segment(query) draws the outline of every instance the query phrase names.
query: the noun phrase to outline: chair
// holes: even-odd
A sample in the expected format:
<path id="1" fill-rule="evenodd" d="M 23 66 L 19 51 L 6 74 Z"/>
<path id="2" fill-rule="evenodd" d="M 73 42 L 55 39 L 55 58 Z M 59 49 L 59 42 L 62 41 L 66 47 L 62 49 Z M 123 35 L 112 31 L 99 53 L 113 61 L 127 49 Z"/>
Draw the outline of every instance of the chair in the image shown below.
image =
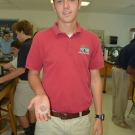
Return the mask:
<path id="1" fill-rule="evenodd" d="M 135 106 L 135 80 L 133 80 L 132 95 L 132 100 L 133 104 L 127 117 L 129 118 L 129 114 L 130 115 L 132 111 Z"/>
<path id="2" fill-rule="evenodd" d="M 0 133 L 1 133 L 10 128 L 12 128 L 12 132 L 15 134 L 13 135 L 17 135 L 16 124 L 14 116 L 12 112 L 13 100 L 13 98 L 16 87 L 14 86 L 10 91 L 9 98 L 7 97 L 3 98 L 0 102 L 0 114 L 1 118 L 0 116 L 0 126 L 1 124 L 1 122 L 4 121 L 8 122 L 10 124 L 8 124 L 4 127 L 1 126 L 0 128 Z M 2 110 L 5 114 L 1 116 L 1 114 L 1 112 Z"/>

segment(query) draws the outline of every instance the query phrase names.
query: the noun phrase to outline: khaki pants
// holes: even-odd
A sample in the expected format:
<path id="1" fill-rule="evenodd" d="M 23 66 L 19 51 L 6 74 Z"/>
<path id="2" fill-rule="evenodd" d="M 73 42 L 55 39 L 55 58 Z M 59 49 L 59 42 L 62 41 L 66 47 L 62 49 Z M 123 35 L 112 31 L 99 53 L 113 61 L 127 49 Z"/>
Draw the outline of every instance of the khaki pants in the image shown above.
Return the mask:
<path id="1" fill-rule="evenodd" d="M 62 120 L 62 119 L 57 117 L 51 116 L 51 119 L 47 120 L 49 121 L 41 122 L 42 121 L 37 121 L 36 126 L 36 128 L 35 135 L 90 135 L 90 114 L 87 114 L 89 115 L 79 117 L 77 118 L 66 120 Z"/>
<path id="2" fill-rule="evenodd" d="M 25 116 L 27 112 L 28 111 L 28 106 L 29 104 L 32 99 L 33 97 L 34 99 L 35 94 L 34 92 L 29 85 L 28 81 L 19 80 L 19 83 L 17 85 L 14 97 L 14 109 L 13 111 L 16 116 Z M 34 110 L 34 107 L 33 107 L 29 109 L 30 110 Z"/>
<path id="3" fill-rule="evenodd" d="M 125 114 L 127 106 L 128 101 L 128 97 L 127 96 L 130 82 L 129 77 L 129 76 L 126 72 L 126 70 L 121 69 L 114 67 L 112 69 L 112 86 L 113 84 L 112 89 L 113 98 L 112 113 L 112 118 L 113 122 L 118 123 L 123 122 L 125 118 Z"/>

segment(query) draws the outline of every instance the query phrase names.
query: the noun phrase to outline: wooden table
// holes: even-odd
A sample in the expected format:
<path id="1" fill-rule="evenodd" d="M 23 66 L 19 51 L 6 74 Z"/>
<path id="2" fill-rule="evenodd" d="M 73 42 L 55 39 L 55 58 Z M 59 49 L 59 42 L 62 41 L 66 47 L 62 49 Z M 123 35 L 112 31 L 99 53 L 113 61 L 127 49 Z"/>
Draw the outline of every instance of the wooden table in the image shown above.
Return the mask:
<path id="1" fill-rule="evenodd" d="M 19 78 L 17 76 L 17 78 L 10 80 L 4 83 L 0 84 L 0 101 L 3 97 L 8 96 L 10 96 L 7 94 L 9 94 L 11 89 L 14 87 L 16 87 L 16 86 L 18 82 Z M 6 61 L 0 61 L 0 66 L 3 66 L 5 64 L 10 63 Z M 12 99 L 11 107 L 13 107 L 13 101 Z M 4 73 L 7 74 L 8 74 L 8 72 Z"/>
<path id="2" fill-rule="evenodd" d="M 112 69 L 113 65 L 113 63 L 110 63 L 106 61 L 104 61 L 104 69 L 105 67 L 104 74 L 104 78 L 103 89 L 103 93 L 106 93 L 106 84 L 107 72 L 108 68 Z"/>
<path id="3" fill-rule="evenodd" d="M 13 56 L 11 55 L 4 56 L 5 58 L 0 58 L 0 66 L 4 65 L 5 64 L 9 63 L 11 61 L 13 60 Z M 6 59 L 7 58 L 7 59 Z"/>
<path id="4" fill-rule="evenodd" d="M 2 66 L 10 62 L 4 61 L 0 61 L 0 66 Z"/>
<path id="5" fill-rule="evenodd" d="M 12 87 L 16 86 L 17 82 L 18 82 L 18 78 L 15 78 L 15 79 L 8 81 L 2 84 L 0 84 L 0 100 L 8 94 L 12 88 Z"/>

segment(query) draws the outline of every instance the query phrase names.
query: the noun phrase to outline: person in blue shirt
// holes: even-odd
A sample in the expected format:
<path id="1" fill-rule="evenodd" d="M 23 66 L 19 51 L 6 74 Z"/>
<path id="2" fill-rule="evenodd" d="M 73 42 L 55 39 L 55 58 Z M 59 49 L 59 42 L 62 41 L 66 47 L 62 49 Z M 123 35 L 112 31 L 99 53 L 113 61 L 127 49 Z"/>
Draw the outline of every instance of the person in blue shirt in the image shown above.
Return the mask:
<path id="1" fill-rule="evenodd" d="M 127 128 L 131 129 L 133 127 L 131 126 L 125 122 L 125 114 L 127 106 L 128 101 L 128 97 L 127 96 L 130 83 L 129 74 L 135 76 L 135 42 L 132 42 L 124 47 L 121 51 L 119 55 L 113 68 L 112 69 L 112 85 L 113 83 L 112 91 L 113 97 L 112 114 L 112 120 L 114 123 L 116 125 L 123 128 Z"/>
<path id="2" fill-rule="evenodd" d="M 10 33 L 7 31 L 3 31 L 3 39 L 1 40 L 0 41 L 1 50 L 3 54 L 10 54 L 11 52 L 11 44 L 14 40 L 10 38 Z"/>

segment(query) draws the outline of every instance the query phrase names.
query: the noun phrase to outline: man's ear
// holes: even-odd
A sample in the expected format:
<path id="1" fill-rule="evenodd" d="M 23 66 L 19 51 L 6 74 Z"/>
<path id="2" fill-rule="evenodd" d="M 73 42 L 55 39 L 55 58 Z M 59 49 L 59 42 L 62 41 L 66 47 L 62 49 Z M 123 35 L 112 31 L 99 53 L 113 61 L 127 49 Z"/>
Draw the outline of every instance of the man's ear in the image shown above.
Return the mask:
<path id="1" fill-rule="evenodd" d="M 24 31 L 19 32 L 22 34 L 24 34 Z"/>
<path id="2" fill-rule="evenodd" d="M 55 6 L 53 2 L 52 4 L 53 10 L 56 12 Z"/>
<path id="3" fill-rule="evenodd" d="M 78 10 L 79 8 L 80 10 L 81 6 L 82 0 L 79 0 Z"/>

